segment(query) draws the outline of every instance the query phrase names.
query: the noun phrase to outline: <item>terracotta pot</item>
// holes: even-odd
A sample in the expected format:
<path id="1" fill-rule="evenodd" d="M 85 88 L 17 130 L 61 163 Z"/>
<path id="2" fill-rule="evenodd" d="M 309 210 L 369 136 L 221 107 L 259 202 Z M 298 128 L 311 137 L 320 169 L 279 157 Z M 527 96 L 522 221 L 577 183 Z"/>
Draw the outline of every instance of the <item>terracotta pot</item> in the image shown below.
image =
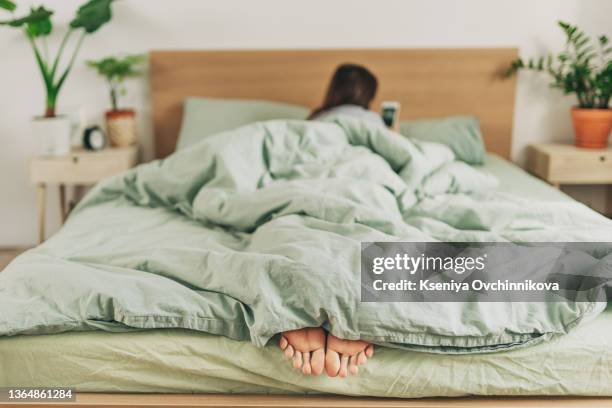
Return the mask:
<path id="1" fill-rule="evenodd" d="M 596 149 L 608 147 L 608 140 L 612 126 L 612 109 L 583 109 L 575 107 L 572 110 L 572 116 L 576 139 L 574 144 L 579 147 Z"/>
<path id="2" fill-rule="evenodd" d="M 135 114 L 134 110 L 119 110 L 115 111 L 110 111 L 106 112 L 106 121 L 107 133 L 112 146 L 119 147 L 129 146 L 135 144 L 137 140 Z"/>

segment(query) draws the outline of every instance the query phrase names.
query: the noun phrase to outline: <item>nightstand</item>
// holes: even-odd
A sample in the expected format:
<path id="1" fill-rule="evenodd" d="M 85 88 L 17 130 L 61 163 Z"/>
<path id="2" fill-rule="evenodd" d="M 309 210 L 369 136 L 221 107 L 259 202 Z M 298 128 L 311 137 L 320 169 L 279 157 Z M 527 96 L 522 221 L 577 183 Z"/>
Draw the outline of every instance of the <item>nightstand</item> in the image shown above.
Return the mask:
<path id="1" fill-rule="evenodd" d="M 527 166 L 529 171 L 544 180 L 557 187 L 561 185 L 579 185 L 612 184 L 612 148 L 600 149 L 591 149 L 579 148 L 569 144 L 533 144 L 528 147 Z"/>
<path id="2" fill-rule="evenodd" d="M 112 176 L 127 170 L 137 164 L 137 155 L 138 151 L 136 146 L 120 148 L 110 148 L 96 152 L 81 150 L 76 150 L 65 156 L 56 157 L 50 156 L 41 156 L 33 157 L 30 161 L 30 179 L 37 187 L 37 201 L 39 221 L 39 242 L 44 242 L 45 236 L 46 192 L 48 184 L 55 184 L 59 185 L 60 204 L 62 223 L 66 218 L 69 212 L 66 201 L 66 186 L 85 186 L 92 185 L 107 177 Z"/>

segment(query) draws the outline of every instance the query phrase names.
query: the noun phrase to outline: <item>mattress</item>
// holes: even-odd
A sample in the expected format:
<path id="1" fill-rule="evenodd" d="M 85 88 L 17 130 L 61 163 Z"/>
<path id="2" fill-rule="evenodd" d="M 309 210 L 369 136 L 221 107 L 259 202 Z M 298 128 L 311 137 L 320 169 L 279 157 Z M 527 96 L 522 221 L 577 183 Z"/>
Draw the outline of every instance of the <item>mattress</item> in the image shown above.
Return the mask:
<path id="1" fill-rule="evenodd" d="M 260 350 L 249 343 L 187 330 L 156 330 L 120 333 L 96 332 L 76 332 L 51 335 L 9 337 L 0 339 L 0 386 L 64 386 L 90 392 L 194 392 L 217 393 L 332 393 L 351 395 L 401 397 L 484 395 L 612 395 L 612 308 L 569 334 L 539 345 L 500 353 L 464 355 L 443 355 L 378 348 L 374 357 L 360 370 L 360 375 L 347 380 L 324 377 L 306 377 L 291 368 L 273 343 Z M 541 200 L 571 200 L 568 196 L 533 177 L 499 157 L 488 156 L 485 168 L 498 177 L 502 191 Z"/>

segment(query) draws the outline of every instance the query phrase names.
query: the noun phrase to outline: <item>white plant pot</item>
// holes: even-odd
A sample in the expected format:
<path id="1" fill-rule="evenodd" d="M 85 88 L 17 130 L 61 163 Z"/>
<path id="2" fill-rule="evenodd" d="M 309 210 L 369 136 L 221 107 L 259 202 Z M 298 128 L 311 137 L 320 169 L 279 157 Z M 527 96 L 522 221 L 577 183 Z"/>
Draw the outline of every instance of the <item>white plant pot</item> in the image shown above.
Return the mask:
<path id="1" fill-rule="evenodd" d="M 66 117 L 59 117 L 50 118 L 35 118 L 32 122 L 32 134 L 37 143 L 39 155 L 48 156 L 62 156 L 70 153 L 71 143 L 71 121 Z"/>

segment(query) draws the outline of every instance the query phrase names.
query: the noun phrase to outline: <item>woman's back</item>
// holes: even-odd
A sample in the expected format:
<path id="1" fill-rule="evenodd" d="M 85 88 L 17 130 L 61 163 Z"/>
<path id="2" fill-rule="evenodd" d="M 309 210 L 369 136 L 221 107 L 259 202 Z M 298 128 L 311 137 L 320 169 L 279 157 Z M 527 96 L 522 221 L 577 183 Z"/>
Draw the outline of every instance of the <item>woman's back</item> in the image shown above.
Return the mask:
<path id="1" fill-rule="evenodd" d="M 384 126 L 384 123 L 379 115 L 372 111 L 357 105 L 345 104 L 328 109 L 311 116 L 310 120 L 323 120 L 329 117 L 338 115 L 343 116 L 348 116 L 370 122 L 379 125 Z"/>

